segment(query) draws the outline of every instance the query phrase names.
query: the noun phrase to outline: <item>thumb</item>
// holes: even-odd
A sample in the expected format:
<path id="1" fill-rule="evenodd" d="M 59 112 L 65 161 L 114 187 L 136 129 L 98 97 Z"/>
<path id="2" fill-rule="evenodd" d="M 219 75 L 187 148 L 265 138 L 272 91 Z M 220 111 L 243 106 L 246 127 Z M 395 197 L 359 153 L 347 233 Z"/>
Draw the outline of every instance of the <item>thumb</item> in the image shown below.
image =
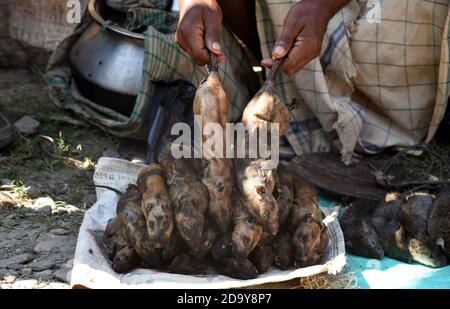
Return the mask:
<path id="1" fill-rule="evenodd" d="M 220 21 L 216 20 L 212 20 L 210 21 L 206 21 L 205 26 L 205 43 L 208 49 L 212 52 L 217 55 L 220 55 L 222 50 L 221 48 L 220 39 L 220 28 L 221 24 Z"/>
<path id="2" fill-rule="evenodd" d="M 272 57 L 275 59 L 279 59 L 284 57 L 291 49 L 294 43 L 296 35 L 299 34 L 295 31 L 295 27 L 291 23 L 287 21 L 284 25 L 281 33 L 279 37 L 274 46 L 272 53 Z"/>

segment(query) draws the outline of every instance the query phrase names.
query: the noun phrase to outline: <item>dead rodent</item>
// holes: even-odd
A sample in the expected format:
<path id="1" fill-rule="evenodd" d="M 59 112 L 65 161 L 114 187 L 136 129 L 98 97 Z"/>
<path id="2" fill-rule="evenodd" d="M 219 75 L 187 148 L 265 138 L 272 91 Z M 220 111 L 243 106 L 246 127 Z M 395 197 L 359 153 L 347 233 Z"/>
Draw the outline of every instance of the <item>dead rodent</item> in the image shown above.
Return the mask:
<path id="1" fill-rule="evenodd" d="M 188 250 L 187 246 L 184 240 L 181 236 L 179 232 L 175 229 L 166 243 L 162 249 L 162 258 L 165 263 L 170 263 L 175 257 Z"/>
<path id="2" fill-rule="evenodd" d="M 219 232 L 217 228 L 212 224 L 207 221 L 205 224 L 204 228 L 201 242 L 198 250 L 196 251 L 192 251 L 191 254 L 197 259 L 201 260 L 205 260 L 211 252 L 213 246 L 216 240 L 219 236 Z"/>
<path id="3" fill-rule="evenodd" d="M 268 129 L 271 134 L 270 124 L 275 123 L 279 124 L 279 134 L 280 136 L 285 134 L 289 127 L 290 123 L 291 114 L 289 109 L 274 90 L 276 76 L 282 63 L 282 60 L 277 60 L 274 64 L 271 71 L 268 75 L 265 83 L 261 89 L 247 105 L 242 116 L 242 121 L 246 127 L 255 129 L 258 128 Z"/>
<path id="4" fill-rule="evenodd" d="M 167 271 L 171 273 L 183 274 L 188 275 L 198 274 L 202 273 L 204 269 L 204 265 L 192 256 L 188 254 L 181 254 L 177 256 L 167 268 Z"/>
<path id="5" fill-rule="evenodd" d="M 246 280 L 249 279 L 255 279 L 258 275 L 258 271 L 254 265 L 247 259 L 227 258 L 222 260 L 217 260 L 216 263 L 221 272 L 226 275 L 234 278 Z"/>
<path id="6" fill-rule="evenodd" d="M 427 193 L 415 193 L 406 197 L 405 201 L 402 205 L 398 214 L 400 224 L 402 225 L 406 232 L 408 241 L 408 249 L 412 260 L 431 267 L 441 267 L 447 264 L 447 258 L 442 250 L 439 237 L 434 237 L 429 234 L 428 227 L 429 218 L 433 209 L 437 205 L 433 203 L 435 197 Z"/>
<path id="7" fill-rule="evenodd" d="M 140 265 L 141 260 L 131 244 L 128 240 L 126 236 L 124 228 L 120 221 L 116 218 L 109 221 L 105 234 L 109 237 L 108 242 L 108 246 L 110 250 L 111 254 L 109 257 L 112 261 L 112 268 L 115 272 L 120 273 L 125 273 L 130 271 Z"/>
<path id="8" fill-rule="evenodd" d="M 257 269 L 260 274 L 265 273 L 270 267 L 273 263 L 274 258 L 275 256 L 271 246 L 257 246 L 252 252 L 249 257 L 249 259 Z"/>
<path id="9" fill-rule="evenodd" d="M 425 209 L 419 209 L 423 204 L 425 208 L 429 207 L 430 196 L 424 194 L 420 194 L 413 195 L 403 200 L 399 194 L 389 194 L 383 202 L 379 204 L 373 215 L 372 222 L 378 235 L 386 256 L 408 263 L 415 261 L 433 267 L 438 267 L 442 266 L 446 263 L 445 257 L 436 243 L 428 234 L 424 229 L 424 217 L 426 217 L 429 210 Z M 402 217 L 402 222 L 399 221 Z"/>
<path id="10" fill-rule="evenodd" d="M 433 202 L 433 206 L 432 210 L 428 219 L 428 232 L 432 239 L 436 241 L 440 246 L 446 255 L 450 258 L 450 187 L 445 187 L 438 192 Z"/>
<path id="11" fill-rule="evenodd" d="M 412 260 L 408 247 L 408 241 L 405 229 L 401 225 L 398 219 L 401 207 L 403 203 L 403 199 L 401 195 L 397 193 L 389 193 L 382 202 L 378 204 L 372 215 L 372 224 L 378 236 L 379 241 L 384 251 L 385 255 L 395 259 L 410 263 Z"/>
<path id="12" fill-rule="evenodd" d="M 397 220 L 391 218 L 384 227 L 379 227 L 378 234 L 386 256 L 398 260 L 408 263 L 415 261 L 431 267 L 440 267 L 446 265 L 446 260 L 445 256 L 435 242 L 428 237 L 422 237 L 420 234 L 415 237 L 409 237 L 403 228 Z"/>
<path id="13" fill-rule="evenodd" d="M 412 263 L 412 257 L 409 248 L 408 242 L 408 238 L 405 231 L 399 222 L 395 219 L 388 219 L 380 226 L 375 223 L 375 227 L 379 236 L 379 240 L 384 250 L 386 256 L 398 260 L 408 263 Z"/>
<path id="14" fill-rule="evenodd" d="M 224 129 L 228 122 L 229 116 L 228 110 L 229 108 L 229 101 L 226 94 L 219 77 L 217 57 L 211 54 L 211 61 L 207 78 L 201 82 L 196 92 L 193 105 L 193 109 L 194 115 L 201 116 L 203 127 L 210 123 L 219 123 Z M 209 136 L 203 136 L 204 141 L 209 138 Z"/>
<path id="15" fill-rule="evenodd" d="M 344 235 L 345 243 L 347 249 L 354 254 L 370 258 L 381 259 L 384 255 L 384 251 L 379 240 L 378 234 L 372 224 L 372 220 L 371 218 L 377 205 L 373 202 L 366 200 L 356 200 L 348 207 L 345 210 L 339 221 L 341 227 Z"/>
<path id="16" fill-rule="evenodd" d="M 389 193 L 385 196 L 384 200 L 379 203 L 375 209 L 373 213 L 373 217 L 382 217 L 386 219 L 398 219 L 398 215 L 401 207 L 404 201 L 402 195 L 398 193 Z"/>
<path id="17" fill-rule="evenodd" d="M 226 258 L 231 258 L 233 254 L 233 250 L 232 235 L 233 234 L 229 233 L 219 237 L 214 244 L 211 251 L 211 254 L 214 260 L 222 260 Z"/>
<path id="18" fill-rule="evenodd" d="M 242 279 L 251 279 L 257 277 L 258 273 L 258 269 L 256 267 L 249 259 L 233 257 L 232 246 L 232 238 L 231 234 L 226 234 L 219 237 L 211 250 L 211 254 L 218 268 L 222 273 L 231 277 Z M 256 262 L 256 265 L 262 270 L 267 267 L 267 263 L 270 258 L 269 252 L 259 252 L 265 256 Z M 255 249 L 250 258 L 255 258 L 258 254 L 259 248 Z"/>
<path id="19" fill-rule="evenodd" d="M 299 224 L 299 225 L 292 237 L 292 243 L 294 247 L 295 266 L 306 267 L 318 264 L 322 261 L 325 255 L 329 240 L 326 226 L 320 221 L 315 220 L 312 215 L 305 215 L 303 222 Z"/>
<path id="20" fill-rule="evenodd" d="M 137 253 L 131 245 L 126 239 L 124 232 L 120 232 L 116 234 L 118 235 L 113 236 L 113 241 L 117 242 L 114 258 L 112 264 L 112 268 L 115 272 L 120 273 L 126 273 L 140 266 L 141 260 Z M 121 238 L 121 240 L 117 240 L 117 238 Z"/>
<path id="21" fill-rule="evenodd" d="M 414 193 L 407 196 L 405 200 L 402 204 L 399 211 L 398 216 L 399 221 L 405 230 L 407 234 L 412 236 L 420 234 L 428 234 L 427 228 L 427 224 L 430 213 L 433 206 L 433 201 L 434 197 L 430 194 L 426 193 Z"/>
<path id="22" fill-rule="evenodd" d="M 168 188 L 165 179 L 161 166 L 158 164 L 153 164 L 142 170 L 139 175 L 137 181 L 137 185 L 142 195 L 141 209 L 146 219 L 147 231 L 151 242 L 155 248 L 161 248 L 168 240 L 172 232 L 174 224 L 174 214 Z"/>
<path id="23" fill-rule="evenodd" d="M 233 207 L 232 194 L 234 186 L 234 174 L 232 161 L 228 159 L 224 158 L 224 152 L 221 156 L 217 156 L 217 149 L 214 149 L 212 153 L 207 153 L 208 147 L 204 147 L 203 157 L 206 162 L 206 166 L 203 170 L 202 181 L 208 190 L 210 199 L 208 209 L 209 214 L 221 232 L 226 233 L 229 224 L 232 218 Z M 209 67 L 209 73 L 206 79 L 202 81 L 198 88 L 194 99 L 193 110 L 194 114 L 200 118 L 203 135 L 202 138 L 205 144 L 212 135 L 208 130 L 207 126 L 219 124 L 224 130 L 228 121 L 229 107 L 229 101 L 224 90 L 219 77 L 217 58 L 215 55 L 211 55 L 211 63 Z M 225 152 L 225 145 L 221 151 Z"/>
<path id="24" fill-rule="evenodd" d="M 130 184 L 124 194 L 120 198 L 117 205 L 117 215 L 123 224 L 126 236 L 145 265 L 152 268 L 157 268 L 161 266 L 161 260 L 160 253 L 155 249 L 148 236 L 147 232 L 146 221 L 141 209 L 142 196 L 137 187 L 137 186 Z"/>
<path id="25" fill-rule="evenodd" d="M 240 159 L 236 160 L 236 168 L 235 170 L 237 187 L 244 199 L 244 203 L 249 213 L 273 235 L 277 234 L 279 227 L 279 219 L 278 206 L 273 194 L 275 183 L 275 176 L 276 170 L 270 167 L 272 161 L 260 159 Z M 265 131 L 270 134 L 275 134 L 279 136 L 284 135 L 289 127 L 291 114 L 289 109 L 284 103 L 274 90 L 274 85 L 276 76 L 282 64 L 282 60 L 276 60 L 262 88 L 247 105 L 242 116 L 242 122 L 249 130 L 248 134 L 257 136 L 258 130 L 263 129 L 261 133 Z M 272 124 L 278 124 L 278 131 L 272 132 Z"/>
<path id="26" fill-rule="evenodd" d="M 284 227 L 285 223 L 287 220 L 291 209 L 293 204 L 294 196 L 293 176 L 286 169 L 279 165 L 276 177 L 276 183 L 274 192 L 274 196 L 276 199 L 278 207 L 279 222 L 280 228 Z"/>
<path id="27" fill-rule="evenodd" d="M 272 235 L 271 233 L 264 229 L 263 230 L 259 243 L 258 242 L 258 246 L 260 246 L 271 245 L 276 237 L 276 235 Z M 277 233 L 280 234 L 282 233 Z"/>
<path id="28" fill-rule="evenodd" d="M 106 237 L 110 238 L 111 237 L 121 228 L 122 228 L 122 224 L 121 220 L 117 217 L 110 219 L 107 224 L 104 232 Z"/>
<path id="29" fill-rule="evenodd" d="M 404 201 L 401 195 L 397 193 L 390 193 L 385 196 L 384 200 L 379 203 L 372 212 L 362 213 L 360 214 L 356 213 L 355 216 L 360 216 L 364 217 L 371 216 L 372 218 L 372 223 L 376 230 L 382 232 L 384 226 L 386 226 L 392 220 L 397 221 L 396 225 L 399 225 L 398 219 L 401 207 Z"/>
<path id="30" fill-rule="evenodd" d="M 286 270 L 290 268 L 294 265 L 294 255 L 291 236 L 287 233 L 282 233 L 284 234 L 277 235 L 273 243 L 274 261 L 274 266 L 282 270 Z"/>
<path id="31" fill-rule="evenodd" d="M 233 254 L 236 257 L 243 258 L 247 258 L 251 251 L 256 247 L 260 240 L 263 232 L 263 227 L 248 213 L 246 208 L 243 205 L 243 200 L 239 197 L 235 197 L 235 210 L 233 220 L 234 227 L 232 232 Z"/>
<path id="32" fill-rule="evenodd" d="M 294 196 L 293 204 L 289 216 L 289 229 L 292 234 L 297 230 L 298 226 L 302 223 L 306 215 L 311 215 L 314 220 L 318 221 L 322 221 L 322 212 L 319 206 L 317 192 L 314 186 L 310 184 L 298 177 L 293 176 Z"/>
<path id="33" fill-rule="evenodd" d="M 267 160 L 241 159 L 237 159 L 235 162 L 235 169 L 236 185 L 239 192 L 242 196 L 244 206 L 248 212 L 256 221 L 264 226 L 268 231 L 274 235 L 278 232 L 279 225 L 278 204 L 273 196 L 273 192 L 275 185 L 275 170 L 267 168 Z"/>
<path id="34" fill-rule="evenodd" d="M 199 179 L 197 168 L 200 160 L 190 159 L 175 159 L 169 154 L 162 158 L 161 164 L 164 168 L 169 189 L 170 196 L 174 207 L 175 215 L 175 220 L 178 231 L 191 249 L 195 251 L 199 249 L 202 237 L 205 218 L 205 212 L 209 203 L 209 197 L 207 189 Z"/>
<path id="35" fill-rule="evenodd" d="M 209 196 L 208 214 L 218 228 L 222 233 L 226 233 L 232 219 L 234 206 L 233 202 L 234 180 L 234 172 L 233 161 L 228 159 L 211 159 L 206 161 L 205 166 L 203 170 L 202 181 L 208 190 Z"/>
<path id="36" fill-rule="evenodd" d="M 427 266 L 434 267 L 442 267 L 447 265 L 447 258 L 441 248 L 436 242 L 437 241 L 426 235 L 417 235 L 416 237 L 408 239 L 408 249 L 413 260 Z"/>

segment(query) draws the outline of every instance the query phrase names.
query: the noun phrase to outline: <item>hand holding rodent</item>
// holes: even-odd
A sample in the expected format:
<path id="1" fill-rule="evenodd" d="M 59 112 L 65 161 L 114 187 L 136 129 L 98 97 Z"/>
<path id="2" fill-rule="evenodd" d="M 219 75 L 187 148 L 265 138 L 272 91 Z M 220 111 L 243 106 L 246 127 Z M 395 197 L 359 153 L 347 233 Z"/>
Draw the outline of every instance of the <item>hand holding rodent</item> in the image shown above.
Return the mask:
<path id="1" fill-rule="evenodd" d="M 283 28 L 274 47 L 272 54 L 272 59 L 264 59 L 261 64 L 267 67 L 271 67 L 274 59 L 279 59 L 287 56 L 283 64 L 282 69 L 287 75 L 293 75 L 296 73 L 308 63 L 320 55 L 323 40 L 329 21 L 336 13 L 341 8 L 349 2 L 349 0 L 303 0 L 293 5 L 285 18 Z"/>
<path id="2" fill-rule="evenodd" d="M 180 15 L 178 27 L 175 36 L 176 41 L 181 48 L 189 54 L 198 65 L 204 65 L 210 62 L 209 52 L 213 53 L 218 57 L 218 61 L 222 62 L 226 59 L 222 52 L 220 41 L 220 32 L 222 21 L 222 12 L 216 0 L 180 0 Z"/>

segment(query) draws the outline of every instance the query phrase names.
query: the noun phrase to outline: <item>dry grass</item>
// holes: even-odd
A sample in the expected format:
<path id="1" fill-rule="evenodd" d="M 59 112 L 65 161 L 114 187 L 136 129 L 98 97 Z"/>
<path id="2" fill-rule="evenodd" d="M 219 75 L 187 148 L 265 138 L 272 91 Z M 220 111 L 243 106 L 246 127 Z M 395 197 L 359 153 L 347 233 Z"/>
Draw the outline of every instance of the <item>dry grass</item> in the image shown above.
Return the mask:
<path id="1" fill-rule="evenodd" d="M 356 274 L 352 272 L 344 272 L 336 275 L 324 274 L 320 274 L 315 276 L 300 278 L 298 288 L 307 289 L 354 289 L 358 288 L 357 279 Z"/>
<path id="2" fill-rule="evenodd" d="M 357 289 L 358 287 L 356 273 L 349 271 L 345 270 L 339 274 L 333 275 L 324 273 L 312 276 L 300 278 L 293 279 L 288 281 L 273 283 L 269 283 L 256 286 L 252 286 L 248 288 L 255 289 Z"/>

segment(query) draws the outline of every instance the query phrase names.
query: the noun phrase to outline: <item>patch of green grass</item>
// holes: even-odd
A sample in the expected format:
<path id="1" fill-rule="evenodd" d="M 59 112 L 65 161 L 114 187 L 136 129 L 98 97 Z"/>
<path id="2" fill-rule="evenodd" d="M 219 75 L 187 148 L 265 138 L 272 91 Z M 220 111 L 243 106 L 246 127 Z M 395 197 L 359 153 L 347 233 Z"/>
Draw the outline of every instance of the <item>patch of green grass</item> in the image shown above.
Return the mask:
<path id="1" fill-rule="evenodd" d="M 28 197 L 27 192 L 29 189 L 29 187 L 26 187 L 23 181 L 21 180 L 14 180 L 8 185 L 4 185 L 0 187 L 3 189 L 7 189 L 10 193 L 15 195 L 20 198 L 24 198 Z"/>
<path id="2" fill-rule="evenodd" d="M 60 154 L 69 152 L 71 146 L 68 142 L 64 137 L 61 131 L 59 131 L 59 136 L 56 140 L 57 149 Z"/>

